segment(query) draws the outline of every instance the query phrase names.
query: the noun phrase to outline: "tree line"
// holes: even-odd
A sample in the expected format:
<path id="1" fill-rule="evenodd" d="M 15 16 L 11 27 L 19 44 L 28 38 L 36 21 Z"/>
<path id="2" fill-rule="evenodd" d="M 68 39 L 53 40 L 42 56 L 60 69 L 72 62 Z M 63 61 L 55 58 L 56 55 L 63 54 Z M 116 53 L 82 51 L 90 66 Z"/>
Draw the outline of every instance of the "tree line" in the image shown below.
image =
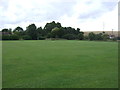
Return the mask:
<path id="1" fill-rule="evenodd" d="M 25 28 L 27 29 L 25 30 L 23 30 L 23 28 L 18 26 L 18 28 L 17 26 L 14 30 L 5 28 L 1 30 L 3 31 L 1 31 L 2 33 L 2 40 L 37 40 L 52 39 L 60 39 L 75 40 L 107 40 L 109 39 L 109 35 L 104 32 L 97 34 L 96 34 L 92 32 L 87 35 L 89 36 L 85 36 L 84 33 L 85 32 L 80 31 L 80 28 L 74 29 L 76 28 L 68 27 L 62 27 L 61 23 L 57 22 L 57 23 L 54 21 L 53 21 L 49 23 L 45 23 L 47 24 L 43 27 L 45 28 L 39 27 L 37 28 L 35 24 L 31 24 Z"/>

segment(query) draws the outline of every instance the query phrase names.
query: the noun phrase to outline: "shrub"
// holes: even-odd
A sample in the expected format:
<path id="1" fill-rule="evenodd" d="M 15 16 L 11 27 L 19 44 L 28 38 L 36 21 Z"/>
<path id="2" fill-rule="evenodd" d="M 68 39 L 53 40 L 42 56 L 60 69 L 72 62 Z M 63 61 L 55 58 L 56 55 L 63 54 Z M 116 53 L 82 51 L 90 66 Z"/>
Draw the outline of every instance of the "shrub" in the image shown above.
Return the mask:
<path id="1" fill-rule="evenodd" d="M 63 38 L 69 40 L 73 40 L 77 38 L 77 36 L 73 34 L 67 34 L 63 36 Z"/>
<path id="2" fill-rule="evenodd" d="M 10 40 L 19 40 L 19 36 L 17 35 L 10 35 Z"/>
<path id="3" fill-rule="evenodd" d="M 120 37 L 117 37 L 117 40 L 120 40 Z"/>
<path id="4" fill-rule="evenodd" d="M 83 40 L 84 38 L 84 37 L 83 33 L 79 33 L 78 36 L 78 37 L 79 40 Z"/>
<path id="5" fill-rule="evenodd" d="M 95 36 L 97 36 L 92 32 L 90 32 L 88 36 L 89 38 L 89 40 L 95 40 Z"/>
<path id="6" fill-rule="evenodd" d="M 10 36 L 8 35 L 2 35 L 2 40 L 10 40 Z"/>
<path id="7" fill-rule="evenodd" d="M 52 36 L 51 33 L 48 33 L 46 37 L 49 38 L 53 37 Z"/>
<path id="8" fill-rule="evenodd" d="M 84 40 L 89 40 L 89 37 L 88 36 L 84 36 Z"/>
<path id="9" fill-rule="evenodd" d="M 104 41 L 107 41 L 109 39 L 109 35 L 108 34 L 104 34 L 102 37 Z"/>
<path id="10" fill-rule="evenodd" d="M 42 36 L 40 36 L 39 35 L 38 40 L 45 40 L 46 38 Z"/>
<path id="11" fill-rule="evenodd" d="M 117 37 L 115 37 L 111 39 L 114 41 L 117 41 Z"/>
<path id="12" fill-rule="evenodd" d="M 94 40 L 103 40 L 102 35 L 100 34 L 96 34 Z"/>
<path id="13" fill-rule="evenodd" d="M 32 38 L 28 35 L 24 35 L 22 38 L 22 39 L 27 40 L 32 40 Z"/>

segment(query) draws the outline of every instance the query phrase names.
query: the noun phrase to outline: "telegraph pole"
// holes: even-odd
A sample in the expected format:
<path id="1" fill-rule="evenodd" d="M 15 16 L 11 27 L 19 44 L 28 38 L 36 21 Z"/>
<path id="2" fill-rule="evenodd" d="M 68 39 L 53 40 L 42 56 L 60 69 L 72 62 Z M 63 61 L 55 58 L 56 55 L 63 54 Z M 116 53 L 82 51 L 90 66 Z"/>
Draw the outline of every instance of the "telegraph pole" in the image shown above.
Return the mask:
<path id="1" fill-rule="evenodd" d="M 104 23 L 103 21 L 103 32 L 105 27 Z"/>
<path id="2" fill-rule="evenodd" d="M 113 30 L 115 29 L 112 29 L 112 36 L 113 34 Z"/>

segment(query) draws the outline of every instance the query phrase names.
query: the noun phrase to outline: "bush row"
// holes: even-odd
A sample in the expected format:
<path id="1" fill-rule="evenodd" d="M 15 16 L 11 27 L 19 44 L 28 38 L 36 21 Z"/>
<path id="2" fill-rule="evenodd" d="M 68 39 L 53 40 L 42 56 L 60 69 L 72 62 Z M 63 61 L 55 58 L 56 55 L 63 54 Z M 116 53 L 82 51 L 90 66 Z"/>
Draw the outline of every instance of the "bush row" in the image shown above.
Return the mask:
<path id="1" fill-rule="evenodd" d="M 32 39 L 29 35 L 25 35 L 21 37 L 17 35 L 13 34 L 15 35 L 2 35 L 2 40 L 21 40 L 19 39 L 28 40 L 32 40 Z M 37 38 L 40 40 L 44 40 L 46 38 L 42 37 Z"/>

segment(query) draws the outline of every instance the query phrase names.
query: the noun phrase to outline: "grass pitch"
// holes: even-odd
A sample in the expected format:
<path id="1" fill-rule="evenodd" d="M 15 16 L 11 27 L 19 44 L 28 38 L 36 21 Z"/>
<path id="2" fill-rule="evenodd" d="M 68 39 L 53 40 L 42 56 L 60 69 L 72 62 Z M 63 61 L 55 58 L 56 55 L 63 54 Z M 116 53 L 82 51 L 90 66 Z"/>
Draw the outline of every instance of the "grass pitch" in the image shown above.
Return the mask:
<path id="1" fill-rule="evenodd" d="M 60 40 L 56 41 L 42 40 L 44 41 L 37 40 L 35 41 L 30 40 L 26 41 L 3 41 L 3 70 L 3 88 L 117 88 L 118 86 L 118 49 L 117 42 L 104 42 L 84 41 Z"/>

